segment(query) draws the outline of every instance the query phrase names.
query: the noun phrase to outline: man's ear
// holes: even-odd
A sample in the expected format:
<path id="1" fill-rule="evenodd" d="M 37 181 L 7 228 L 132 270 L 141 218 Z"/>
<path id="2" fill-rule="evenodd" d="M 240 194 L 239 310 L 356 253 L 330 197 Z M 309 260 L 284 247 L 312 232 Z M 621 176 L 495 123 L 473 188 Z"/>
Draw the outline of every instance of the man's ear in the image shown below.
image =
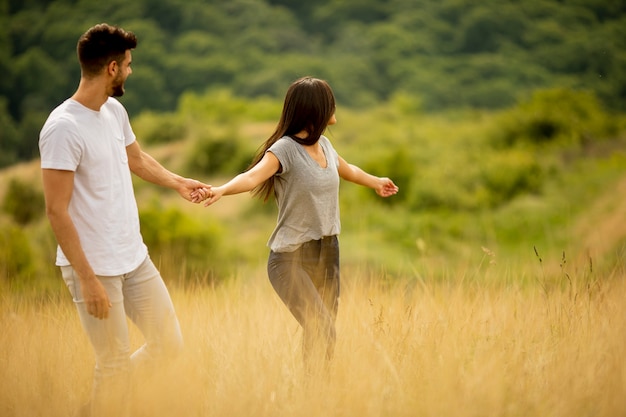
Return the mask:
<path id="1" fill-rule="evenodd" d="M 115 76 L 119 68 L 118 67 L 117 61 L 113 60 L 108 64 L 107 69 L 107 71 L 108 75 Z"/>

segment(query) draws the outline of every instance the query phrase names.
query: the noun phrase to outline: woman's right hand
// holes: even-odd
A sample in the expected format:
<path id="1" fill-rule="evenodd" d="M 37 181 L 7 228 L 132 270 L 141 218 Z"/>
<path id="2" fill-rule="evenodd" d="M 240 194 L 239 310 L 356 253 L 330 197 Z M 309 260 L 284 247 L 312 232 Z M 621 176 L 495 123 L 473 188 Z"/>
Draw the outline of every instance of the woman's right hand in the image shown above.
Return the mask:
<path id="1" fill-rule="evenodd" d="M 222 196 L 224 192 L 224 191 L 223 187 L 212 187 L 208 192 L 207 198 L 204 201 L 204 206 L 207 207 L 213 204 L 219 200 Z"/>

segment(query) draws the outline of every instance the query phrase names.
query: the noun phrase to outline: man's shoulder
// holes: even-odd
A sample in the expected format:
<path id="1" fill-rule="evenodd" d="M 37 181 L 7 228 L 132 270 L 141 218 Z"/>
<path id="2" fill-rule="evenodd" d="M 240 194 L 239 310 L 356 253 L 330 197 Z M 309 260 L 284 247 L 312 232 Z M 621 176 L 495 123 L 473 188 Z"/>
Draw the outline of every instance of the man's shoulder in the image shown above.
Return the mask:
<path id="1" fill-rule="evenodd" d="M 109 106 L 113 106 L 123 108 L 123 106 L 121 102 L 117 99 L 114 97 L 109 96 L 106 102 L 105 101 L 105 105 Z"/>
<path id="2" fill-rule="evenodd" d="M 103 106 L 117 112 L 121 112 L 126 113 L 126 109 L 120 101 L 113 97 L 109 97 Z"/>
<path id="3" fill-rule="evenodd" d="M 105 110 L 109 112 L 119 119 L 122 120 L 128 119 L 128 114 L 124 106 L 120 101 L 113 97 L 109 97 L 102 107 L 100 111 Z"/>
<path id="4" fill-rule="evenodd" d="M 66 128 L 76 126 L 76 113 L 72 109 L 72 104 L 70 100 L 66 100 L 57 106 L 49 115 L 43 127 L 60 127 Z"/>

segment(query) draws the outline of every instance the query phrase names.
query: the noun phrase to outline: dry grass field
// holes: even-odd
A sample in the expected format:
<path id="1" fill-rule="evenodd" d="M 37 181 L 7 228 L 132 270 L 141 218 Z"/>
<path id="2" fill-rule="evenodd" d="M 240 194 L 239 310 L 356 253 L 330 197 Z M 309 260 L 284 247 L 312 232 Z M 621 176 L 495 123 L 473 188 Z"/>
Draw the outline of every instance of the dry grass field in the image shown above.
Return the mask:
<path id="1" fill-rule="evenodd" d="M 305 379 L 302 370 L 299 327 L 272 290 L 263 267 L 238 272 L 214 285 L 194 285 L 170 272 L 181 262 L 160 263 L 168 280 L 187 346 L 180 357 L 164 365 L 152 378 L 135 379 L 132 405 L 133 417 L 207 416 L 245 417 L 387 417 L 613 417 L 626 416 L 626 284 L 623 257 L 615 252 L 625 244 L 626 177 L 588 205 L 581 218 L 573 220 L 566 271 L 555 258 L 556 249 L 548 242 L 550 262 L 533 259 L 531 241 L 517 265 L 508 265 L 505 258 L 492 266 L 488 249 L 482 262 L 423 255 L 419 271 L 405 270 L 405 278 L 365 270 L 342 269 L 342 294 L 338 320 L 336 354 L 327 375 Z M 71 417 L 88 396 L 92 379 L 93 355 L 68 294 L 59 283 L 57 292 L 46 291 L 46 295 L 0 289 L 0 417 Z M 248 195 L 225 201 L 206 213 L 228 225 L 227 233 L 237 235 L 236 224 L 228 223 L 229 216 L 245 216 L 239 205 Z M 342 237 L 342 255 L 370 249 L 386 255 L 385 249 L 359 246 L 359 230 L 351 230 Z M 37 183 L 40 174 L 35 164 L 14 166 L 7 173 Z M 141 335 L 131 326 L 133 347 L 142 345 Z M 253 232 L 266 237 L 268 232 L 257 227 Z M 6 181 L 0 181 L 0 196 L 5 192 Z M 593 273 L 587 263 L 593 258 Z M 198 207 L 188 206 L 190 214 Z"/>
<path id="2" fill-rule="evenodd" d="M 327 375 L 307 379 L 302 376 L 300 349 L 301 331 L 271 289 L 262 269 L 217 286 L 190 286 L 171 289 L 186 341 L 184 354 L 162 368 L 157 375 L 137 382 L 132 403 L 133 416 L 291 416 L 430 416 L 611 417 L 626 416 L 626 283 L 619 274 L 592 280 L 583 277 L 557 276 L 516 285 L 515 272 L 501 280 L 463 281 L 463 270 L 445 282 L 414 280 L 392 282 L 344 270 L 336 355 Z M 0 301 L 0 415 L 4 417 L 69 416 L 85 400 L 91 383 L 93 355 L 68 296 L 42 302 L 4 293 Z M 140 346 L 142 337 L 133 330 L 133 346 Z"/>

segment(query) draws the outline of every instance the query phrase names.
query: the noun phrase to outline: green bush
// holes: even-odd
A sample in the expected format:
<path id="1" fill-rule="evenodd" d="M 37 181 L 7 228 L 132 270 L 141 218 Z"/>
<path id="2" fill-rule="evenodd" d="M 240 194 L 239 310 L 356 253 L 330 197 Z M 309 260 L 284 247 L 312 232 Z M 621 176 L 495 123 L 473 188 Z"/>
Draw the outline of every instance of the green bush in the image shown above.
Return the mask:
<path id="1" fill-rule="evenodd" d="M 225 132 L 214 131 L 203 136 L 192 142 L 187 153 L 186 162 L 185 166 L 190 172 L 205 175 L 211 175 L 220 174 L 231 175 L 241 172 L 247 168 L 253 157 L 254 151 L 251 146 L 246 146 L 246 142 L 236 133 L 232 129 Z"/>
<path id="2" fill-rule="evenodd" d="M 536 193 L 540 191 L 544 177 L 543 168 L 532 153 L 519 150 L 511 150 L 495 153 L 484 160 L 485 164 L 482 170 L 482 179 L 488 192 L 487 200 L 487 205 L 494 207 L 511 200 L 518 195 L 526 193 Z"/>
<path id="3" fill-rule="evenodd" d="M 224 89 L 207 91 L 204 95 L 200 95 L 193 93 L 186 93 L 182 95 L 179 101 L 177 112 L 183 115 L 187 115 L 191 119 L 206 124 L 207 122 L 225 124 L 229 124 L 243 120 L 249 121 L 260 121 L 277 120 L 280 115 L 282 102 L 262 97 L 253 99 L 247 99 L 239 97 L 235 97 L 230 90 Z"/>
<path id="4" fill-rule="evenodd" d="M 138 136 L 140 141 L 146 144 L 160 144 L 174 142 L 185 138 L 188 132 L 188 128 L 182 117 L 172 113 L 165 114 L 161 114 L 150 112 L 145 112 L 133 120 L 134 129 Z"/>
<path id="5" fill-rule="evenodd" d="M 396 185 L 400 188 L 401 192 L 391 198 L 387 198 L 380 200 L 385 204 L 393 205 L 402 203 L 408 200 L 411 194 L 407 191 L 411 189 L 413 179 L 417 176 L 415 164 L 411 154 L 406 149 L 397 148 L 385 156 L 378 157 L 373 161 L 365 164 L 363 168 L 368 172 L 373 174 L 387 177 L 392 179 Z M 368 196 L 372 199 L 381 199 L 377 195 L 370 190 L 366 190 Z"/>
<path id="6" fill-rule="evenodd" d="M 14 225 L 0 227 L 0 279 L 15 283 L 32 274 L 35 270 L 35 266 L 33 258 L 33 253 L 28 235 L 20 228 Z"/>
<path id="7" fill-rule="evenodd" d="M 148 207 L 140 210 L 140 219 L 142 235 L 147 246 L 153 258 L 170 265 L 173 268 L 177 268 L 187 276 L 200 270 L 216 270 L 214 260 L 219 252 L 218 246 L 222 232 L 218 225 L 209 221 L 198 221 L 173 206 L 163 207 L 156 200 Z"/>
<path id="8" fill-rule="evenodd" d="M 576 147 L 611 137 L 617 134 L 619 127 L 614 119 L 605 113 L 595 95 L 589 92 L 563 89 L 553 89 L 535 92 L 529 100 L 502 114 L 500 121 L 493 127 L 492 140 L 493 144 L 499 147 L 510 147 L 520 145 L 531 145 L 536 146 L 548 144 L 554 144 L 558 146 Z"/>
<path id="9" fill-rule="evenodd" d="M 45 204 L 43 194 L 39 191 L 33 188 L 32 184 L 26 182 L 16 178 L 14 178 L 9 181 L 8 189 L 4 198 L 2 209 L 6 213 L 18 224 L 23 226 L 41 217 L 45 210 Z"/>

